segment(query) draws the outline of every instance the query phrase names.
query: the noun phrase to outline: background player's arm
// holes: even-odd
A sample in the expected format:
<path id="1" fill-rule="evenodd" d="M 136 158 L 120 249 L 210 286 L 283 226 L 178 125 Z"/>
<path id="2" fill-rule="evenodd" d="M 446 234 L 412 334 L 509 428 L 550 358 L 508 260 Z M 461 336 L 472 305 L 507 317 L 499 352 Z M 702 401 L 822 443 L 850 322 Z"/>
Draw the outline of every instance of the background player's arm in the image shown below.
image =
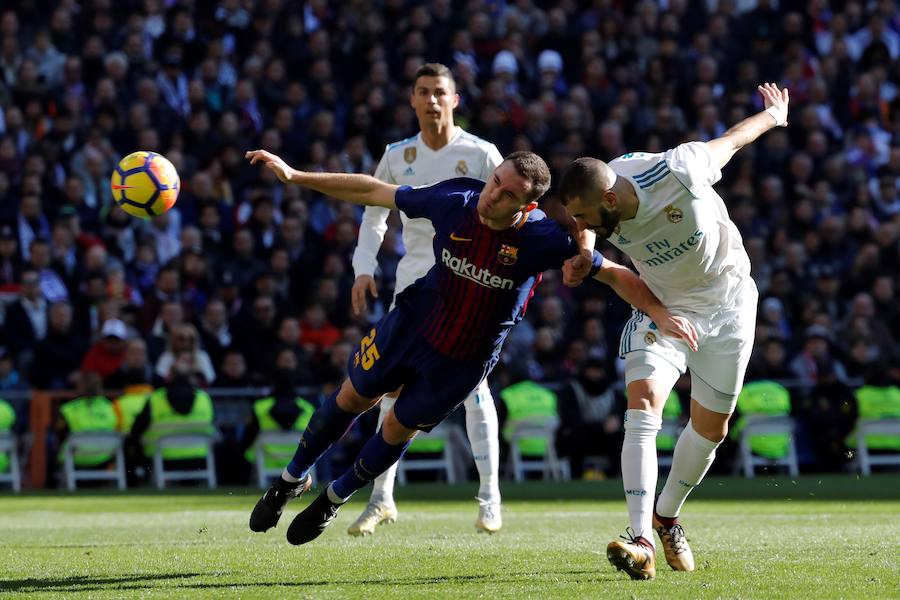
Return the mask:
<path id="1" fill-rule="evenodd" d="M 399 186 L 383 182 L 369 175 L 334 173 L 319 173 L 299 171 L 289 166 L 278 156 L 263 150 L 255 150 L 246 152 L 245 157 L 253 164 L 261 162 L 274 173 L 282 182 L 297 184 L 341 200 L 364 206 L 378 206 L 390 209 L 397 208 L 395 202 L 395 193 Z"/>
<path id="2" fill-rule="evenodd" d="M 380 206 L 366 206 L 359 230 L 357 245 L 352 258 L 352 266 L 356 277 L 351 292 L 351 300 L 353 309 L 356 314 L 364 314 L 367 309 L 366 292 L 371 293 L 373 297 L 378 297 L 374 276 L 378 263 L 377 256 L 387 230 L 387 221 L 391 210 Z M 395 184 L 391 176 L 388 161 L 388 150 L 386 149 L 375 171 L 374 178 L 389 184 Z"/>
<path id="3" fill-rule="evenodd" d="M 695 351 L 698 349 L 697 334 L 694 328 L 688 320 L 683 317 L 672 315 L 640 278 L 637 274 L 626 267 L 609 260 L 603 260 L 600 270 L 594 275 L 595 279 L 610 286 L 621 298 L 639 310 L 647 314 L 657 326 L 661 334 L 682 339 Z"/>
<path id="4" fill-rule="evenodd" d="M 767 83 L 757 87 L 764 99 L 765 110 L 739 122 L 728 130 L 720 137 L 712 140 L 707 144 L 714 163 L 720 168 L 727 164 L 737 151 L 756 140 L 760 135 L 777 126 L 787 126 L 787 120 L 789 97 L 787 88 L 780 90 L 773 84 Z"/>

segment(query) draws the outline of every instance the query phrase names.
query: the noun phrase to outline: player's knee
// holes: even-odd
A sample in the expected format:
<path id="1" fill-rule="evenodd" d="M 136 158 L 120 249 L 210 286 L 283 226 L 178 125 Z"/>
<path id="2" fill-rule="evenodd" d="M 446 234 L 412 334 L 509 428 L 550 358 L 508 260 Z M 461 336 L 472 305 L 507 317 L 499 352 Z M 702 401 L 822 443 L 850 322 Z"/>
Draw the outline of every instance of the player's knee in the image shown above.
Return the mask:
<path id="1" fill-rule="evenodd" d="M 660 383 L 653 380 L 640 380 L 629 383 L 626 390 L 627 400 L 627 408 L 630 410 L 640 410 L 650 412 L 657 415 L 661 415 L 665 401 L 668 396 L 668 391 Z"/>
<path id="2" fill-rule="evenodd" d="M 706 407 L 695 399 L 692 399 L 690 415 L 693 429 L 702 437 L 713 442 L 718 443 L 725 439 L 727 435 L 730 412 L 719 412 Z"/>
<path id="3" fill-rule="evenodd" d="M 728 432 L 728 421 L 727 416 L 723 419 L 715 418 L 709 418 L 696 420 L 692 417 L 691 422 L 693 429 L 702 437 L 713 442 L 718 443 L 724 440 Z"/>
<path id="4" fill-rule="evenodd" d="M 349 378 L 344 383 L 341 388 L 336 399 L 337 406 L 343 411 L 357 414 L 364 412 L 376 404 L 378 399 L 367 398 L 361 395 L 357 392 Z"/>
<path id="5" fill-rule="evenodd" d="M 395 445 L 404 443 L 414 437 L 418 432 L 417 430 L 408 428 L 400 423 L 397 419 L 392 409 L 386 414 L 382 424 L 381 433 L 384 440 L 389 444 Z"/>

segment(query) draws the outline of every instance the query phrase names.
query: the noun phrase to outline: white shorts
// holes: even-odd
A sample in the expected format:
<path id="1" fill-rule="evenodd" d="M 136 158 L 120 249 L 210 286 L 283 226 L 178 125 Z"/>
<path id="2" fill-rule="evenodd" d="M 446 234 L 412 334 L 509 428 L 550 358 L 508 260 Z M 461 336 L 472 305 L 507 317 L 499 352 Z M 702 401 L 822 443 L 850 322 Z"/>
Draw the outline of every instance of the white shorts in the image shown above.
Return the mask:
<path id="1" fill-rule="evenodd" d="M 740 306 L 711 317 L 694 314 L 683 314 L 697 329 L 699 350 L 693 353 L 683 340 L 661 336 L 656 326 L 645 313 L 635 310 L 623 330 L 618 354 L 625 360 L 625 383 L 646 379 L 661 381 L 669 391 L 680 376 L 689 369 L 691 374 L 691 397 L 711 411 L 728 414 L 733 412 L 742 386 L 746 369 L 753 349 L 758 295 L 755 285 L 751 285 L 742 295 Z"/>

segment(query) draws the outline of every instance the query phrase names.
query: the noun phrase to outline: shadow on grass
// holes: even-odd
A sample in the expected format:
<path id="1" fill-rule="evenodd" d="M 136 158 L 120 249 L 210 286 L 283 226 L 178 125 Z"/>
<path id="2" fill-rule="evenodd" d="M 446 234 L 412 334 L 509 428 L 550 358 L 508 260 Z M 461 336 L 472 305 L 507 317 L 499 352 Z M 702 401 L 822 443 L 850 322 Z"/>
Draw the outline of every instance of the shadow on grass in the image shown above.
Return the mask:
<path id="1" fill-rule="evenodd" d="M 78 575 L 69 577 L 49 578 L 29 578 L 18 580 L 0 580 L 0 592 L 47 592 L 80 591 L 110 589 L 117 589 L 128 587 L 133 589 L 140 586 L 126 586 L 122 584 L 192 578 L 200 576 L 200 573 L 181 573 L 177 574 L 137 574 L 114 577 L 92 576 L 84 576 Z"/>
<path id="2" fill-rule="evenodd" d="M 0 581 L 0 592 L 36 593 L 41 592 L 81 592 L 119 590 L 149 591 L 176 590 L 210 590 L 236 588 L 290 587 L 357 586 L 375 586 L 404 587 L 456 584 L 465 585 L 484 583 L 520 583 L 524 581 L 534 582 L 535 573 L 508 573 L 501 578 L 495 573 L 460 575 L 425 575 L 416 577 L 369 579 L 322 579 L 273 581 L 227 582 L 184 582 L 180 580 L 198 577 L 219 577 L 223 575 L 191 573 L 175 574 L 139 574 L 110 577 L 77 576 L 58 578 L 34 578 Z M 556 576 L 564 579 L 554 583 L 597 583 L 619 579 L 616 575 L 598 570 L 577 570 L 546 572 L 540 575 L 549 582 Z"/>

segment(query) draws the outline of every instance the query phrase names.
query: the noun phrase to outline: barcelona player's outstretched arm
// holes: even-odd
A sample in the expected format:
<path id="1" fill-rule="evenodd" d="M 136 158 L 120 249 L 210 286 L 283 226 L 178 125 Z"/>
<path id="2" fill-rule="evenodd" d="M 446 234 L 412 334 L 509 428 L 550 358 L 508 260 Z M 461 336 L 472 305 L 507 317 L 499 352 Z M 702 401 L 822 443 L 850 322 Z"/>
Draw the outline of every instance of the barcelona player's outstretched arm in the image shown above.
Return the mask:
<path id="1" fill-rule="evenodd" d="M 657 326 L 662 335 L 678 338 L 686 342 L 693 351 L 698 351 L 698 339 L 696 331 L 692 324 L 684 317 L 672 315 L 640 278 L 637 274 L 626 267 L 609 260 L 604 260 L 598 272 L 594 275 L 595 279 L 610 286 L 621 298 L 639 310 L 647 314 Z"/>
<path id="2" fill-rule="evenodd" d="M 400 186 L 386 183 L 368 175 L 356 174 L 303 172 L 291 167 L 280 157 L 264 150 L 247 151 L 245 156 L 252 164 L 261 163 L 270 170 L 284 183 L 293 183 L 354 204 L 370 206 L 379 206 L 391 209 L 397 208 L 394 200 L 396 191 Z"/>

